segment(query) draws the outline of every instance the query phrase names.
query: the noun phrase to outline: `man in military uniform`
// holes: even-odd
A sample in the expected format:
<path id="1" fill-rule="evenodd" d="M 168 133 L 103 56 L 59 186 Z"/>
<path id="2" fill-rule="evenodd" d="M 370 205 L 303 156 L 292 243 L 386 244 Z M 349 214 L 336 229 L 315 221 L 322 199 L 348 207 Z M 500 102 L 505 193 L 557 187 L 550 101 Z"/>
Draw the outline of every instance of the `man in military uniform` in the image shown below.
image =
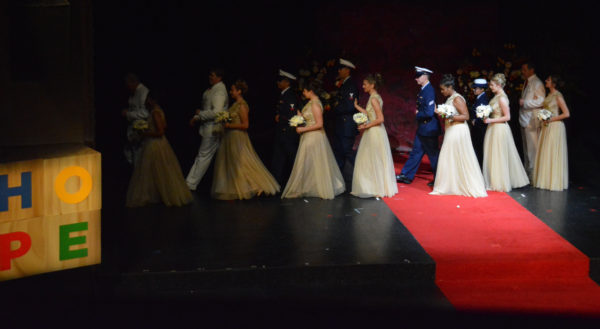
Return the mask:
<path id="1" fill-rule="evenodd" d="M 422 87 L 417 97 L 417 106 L 416 117 L 418 126 L 412 150 L 407 161 L 401 170 L 401 174 L 396 177 L 398 182 L 410 184 L 413 180 L 424 154 L 428 155 L 435 178 L 439 153 L 438 138 L 441 133 L 440 125 L 435 113 L 435 92 L 433 87 L 429 81 L 429 77 L 433 72 L 427 68 L 415 67 L 416 73 L 415 81 Z M 433 182 L 429 182 L 428 186 L 433 186 Z"/>
<path id="2" fill-rule="evenodd" d="M 277 181 L 281 186 L 285 186 L 291 172 L 294 162 L 299 141 L 299 136 L 294 127 L 290 127 L 288 122 L 290 118 L 297 114 L 298 109 L 301 108 L 297 95 L 291 87 L 293 81 L 297 81 L 295 76 L 280 69 L 277 81 L 277 86 L 280 91 L 279 99 L 277 104 L 275 113 L 276 131 L 271 164 L 271 171 Z"/>
<path id="3" fill-rule="evenodd" d="M 354 64 L 347 60 L 340 58 L 338 72 L 338 77 L 342 83 L 336 96 L 337 104 L 334 109 L 335 121 L 335 137 L 333 143 L 333 149 L 336 160 L 341 171 L 343 172 L 346 162 L 349 162 L 353 167 L 356 153 L 353 149 L 356 136 L 358 132 L 357 126 L 352 117 L 356 112 L 354 105 L 355 100 L 357 100 L 359 95 L 357 84 L 351 78 L 351 70 L 356 68 Z"/>
<path id="4" fill-rule="evenodd" d="M 486 79 L 475 79 L 472 85 L 472 88 L 476 97 L 475 101 L 470 109 L 469 113 L 471 125 L 471 135 L 473 146 L 481 167 L 483 164 L 483 143 L 487 125 L 484 123 L 482 118 L 477 118 L 476 113 L 477 106 L 487 105 L 489 104 L 489 100 L 485 91 L 488 85 Z"/>

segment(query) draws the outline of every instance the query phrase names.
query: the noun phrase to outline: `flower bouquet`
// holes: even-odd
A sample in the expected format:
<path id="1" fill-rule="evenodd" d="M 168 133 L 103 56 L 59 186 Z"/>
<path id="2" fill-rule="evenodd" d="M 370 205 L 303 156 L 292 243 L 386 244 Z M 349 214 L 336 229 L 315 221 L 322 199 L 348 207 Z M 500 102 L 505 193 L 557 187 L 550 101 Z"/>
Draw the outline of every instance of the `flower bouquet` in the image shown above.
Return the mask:
<path id="1" fill-rule="evenodd" d="M 142 119 L 138 119 L 133 122 L 133 129 L 137 131 L 143 131 L 148 129 L 148 123 L 146 120 Z"/>
<path id="2" fill-rule="evenodd" d="M 437 106 L 437 112 L 442 118 L 446 119 L 450 119 L 454 116 L 458 114 L 457 110 L 456 109 L 453 105 L 442 104 Z"/>
<path id="3" fill-rule="evenodd" d="M 537 114 L 537 118 L 541 121 L 547 122 L 552 116 L 552 112 L 546 109 L 540 109 Z"/>
<path id="4" fill-rule="evenodd" d="M 230 116 L 228 111 L 222 111 L 217 113 L 215 120 L 216 123 L 222 123 L 231 122 L 232 120 L 232 118 Z"/>
<path id="5" fill-rule="evenodd" d="M 289 125 L 292 127 L 297 127 L 302 126 L 306 124 L 306 122 L 303 116 L 299 115 L 296 115 L 289 119 Z"/>
<path id="6" fill-rule="evenodd" d="M 353 115 L 353 120 L 359 125 L 363 124 L 367 122 L 368 122 L 368 117 L 363 113 L 357 113 Z"/>
<path id="7" fill-rule="evenodd" d="M 487 119 L 490 115 L 492 111 L 492 110 L 491 106 L 487 105 L 481 105 L 476 108 L 476 117 L 481 119 L 483 120 Z"/>

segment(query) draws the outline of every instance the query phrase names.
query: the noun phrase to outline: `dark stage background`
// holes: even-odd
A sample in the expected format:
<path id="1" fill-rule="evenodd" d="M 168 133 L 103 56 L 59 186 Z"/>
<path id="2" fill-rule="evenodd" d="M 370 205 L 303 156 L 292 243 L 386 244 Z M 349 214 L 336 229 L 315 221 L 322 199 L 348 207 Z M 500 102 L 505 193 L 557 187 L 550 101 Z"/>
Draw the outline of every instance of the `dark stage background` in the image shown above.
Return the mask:
<path id="1" fill-rule="evenodd" d="M 442 73 L 455 73 L 459 67 L 475 66 L 481 69 L 498 71 L 498 57 L 514 57 L 514 70 L 525 57 L 532 57 L 538 64 L 538 75 L 543 79 L 550 73 L 560 73 L 568 83 L 562 90 L 573 116 L 566 121 L 571 151 L 587 161 L 598 161 L 595 154 L 580 155 L 599 146 L 594 138 L 593 101 L 593 79 L 590 68 L 594 67 L 593 14 L 584 3 L 571 2 L 549 6 L 543 3 L 493 1 L 480 2 L 361 2 L 351 1 L 315 2 L 215 2 L 167 1 L 157 2 L 128 0 L 119 2 L 93 1 L 94 22 L 96 126 L 96 142 L 108 165 L 124 165 L 121 149 L 125 136 L 125 123 L 119 111 L 127 105 L 123 77 L 126 72 L 136 72 L 148 87 L 159 94 L 169 124 L 167 136 L 178 156 L 185 174 L 192 164 L 200 139 L 195 128 L 189 127 L 188 121 L 201 102 L 201 94 L 208 86 L 207 76 L 210 66 L 222 66 L 226 71 L 225 83 L 230 83 L 240 77 L 248 81 L 250 89 L 247 99 L 251 107 L 249 135 L 264 163 L 269 164 L 273 131 L 273 114 L 278 92 L 275 86 L 277 71 L 281 67 L 296 74 L 302 69 L 311 69 L 313 60 L 321 63 L 342 56 L 352 60 L 358 67 L 356 75 L 359 81 L 369 72 L 382 72 L 387 85 L 382 92 L 387 128 L 392 146 L 410 147 L 415 132 L 414 119 L 415 97 L 419 89 L 413 79 L 413 65 L 429 67 L 435 71 L 433 82 L 436 87 Z M 335 73 L 329 67 L 324 87 L 331 89 Z M 513 125 L 516 129 L 518 106 L 513 103 Z M 517 146 L 521 147 L 519 131 L 514 129 Z M 507 51 L 506 44 L 515 44 L 517 51 Z M 483 54 L 475 57 L 474 49 Z M 438 92 L 438 103 L 444 102 Z"/>

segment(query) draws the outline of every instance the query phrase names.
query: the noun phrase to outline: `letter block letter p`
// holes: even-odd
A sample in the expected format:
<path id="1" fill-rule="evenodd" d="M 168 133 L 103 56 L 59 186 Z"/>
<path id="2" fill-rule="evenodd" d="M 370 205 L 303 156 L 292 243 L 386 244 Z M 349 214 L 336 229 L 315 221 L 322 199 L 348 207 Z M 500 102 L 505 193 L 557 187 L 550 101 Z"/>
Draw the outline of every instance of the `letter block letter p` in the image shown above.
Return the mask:
<path id="1" fill-rule="evenodd" d="M 23 256 L 30 250 L 31 246 L 31 237 L 27 233 L 23 232 L 15 232 L 11 233 L 5 234 L 0 235 L 0 271 L 11 270 L 11 260 Z M 11 250 L 11 241 L 20 241 L 20 246 L 15 250 Z"/>

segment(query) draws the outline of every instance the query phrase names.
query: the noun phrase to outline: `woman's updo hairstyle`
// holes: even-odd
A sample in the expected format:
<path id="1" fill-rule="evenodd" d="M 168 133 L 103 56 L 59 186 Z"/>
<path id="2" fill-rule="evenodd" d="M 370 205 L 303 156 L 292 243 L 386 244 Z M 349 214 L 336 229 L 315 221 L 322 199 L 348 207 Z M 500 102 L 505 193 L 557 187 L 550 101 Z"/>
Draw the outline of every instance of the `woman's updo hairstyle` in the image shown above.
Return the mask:
<path id="1" fill-rule="evenodd" d="M 311 91 L 318 95 L 318 92 L 320 88 L 320 84 L 316 81 L 312 80 L 314 81 L 311 81 L 307 84 L 304 85 L 303 89 L 308 90 L 306 91 Z"/>
<path id="2" fill-rule="evenodd" d="M 559 75 L 553 74 L 551 75 L 550 76 L 551 81 L 555 86 L 555 88 L 560 88 L 564 86 L 564 81 Z"/>
<path id="3" fill-rule="evenodd" d="M 506 83 L 506 76 L 502 73 L 498 73 L 494 75 L 491 80 L 499 85 L 500 85 L 503 89 Z"/>
<path id="4" fill-rule="evenodd" d="M 451 74 L 444 74 L 442 77 L 440 84 L 443 86 L 448 87 L 452 87 L 454 90 L 455 84 L 455 79 L 453 75 Z"/>
<path id="5" fill-rule="evenodd" d="M 380 73 L 371 73 L 366 76 L 365 81 L 366 79 L 369 83 L 374 84 L 374 88 L 377 90 L 381 90 L 380 89 L 383 85 L 383 79 Z"/>
<path id="6" fill-rule="evenodd" d="M 235 88 L 240 91 L 241 91 L 242 95 L 244 95 L 246 94 L 248 90 L 248 86 L 246 82 L 244 80 L 238 79 L 234 84 Z"/>

